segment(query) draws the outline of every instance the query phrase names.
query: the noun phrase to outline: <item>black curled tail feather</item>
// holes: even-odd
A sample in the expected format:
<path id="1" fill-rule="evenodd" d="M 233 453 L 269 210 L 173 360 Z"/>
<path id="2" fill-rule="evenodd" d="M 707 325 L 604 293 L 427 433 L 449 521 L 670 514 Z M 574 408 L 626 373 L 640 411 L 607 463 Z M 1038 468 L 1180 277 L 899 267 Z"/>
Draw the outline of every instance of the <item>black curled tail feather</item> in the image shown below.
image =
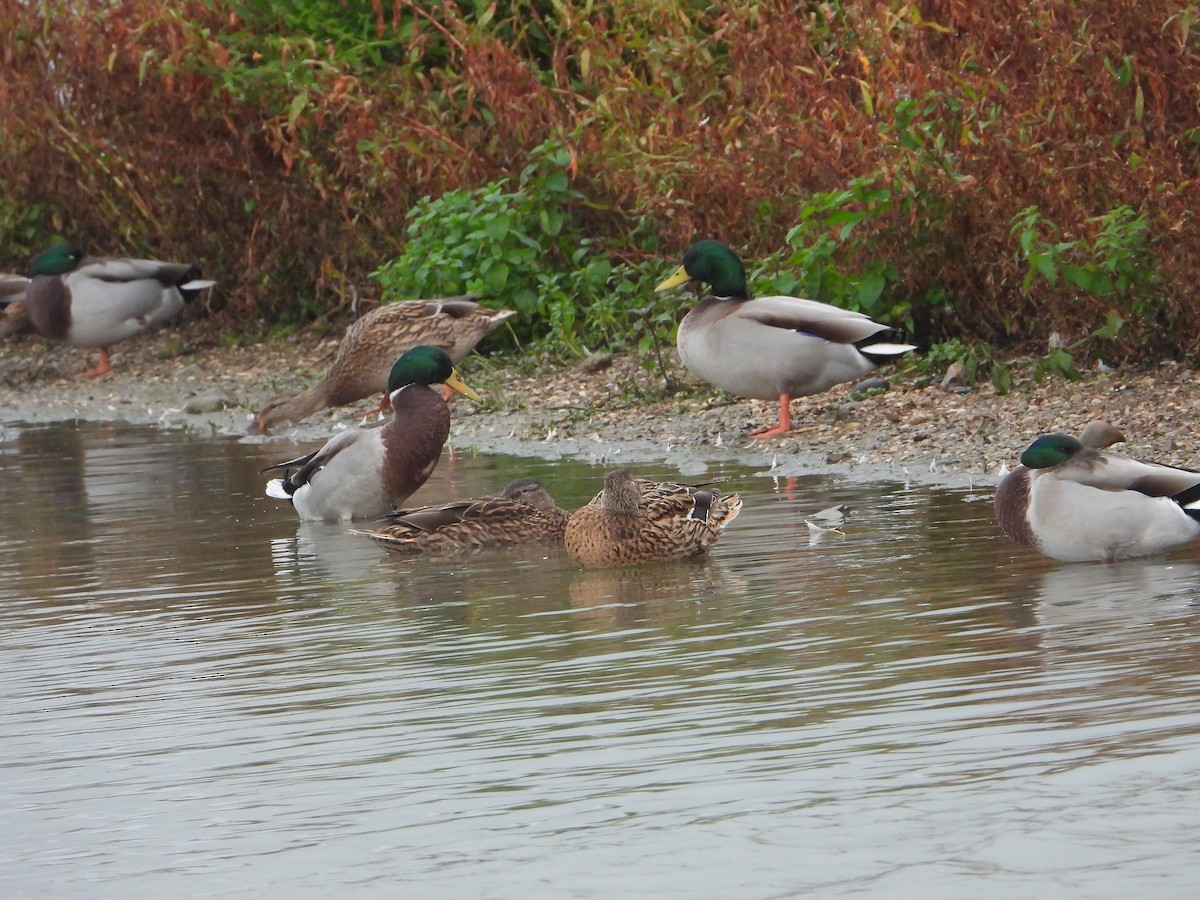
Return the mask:
<path id="1" fill-rule="evenodd" d="M 879 365 L 891 361 L 916 349 L 914 345 L 903 343 L 905 336 L 899 329 L 887 327 L 870 336 L 854 342 L 855 348 L 864 356 L 874 364 Z"/>
<path id="2" fill-rule="evenodd" d="M 1200 483 L 1199 483 L 1172 496 L 1171 499 L 1181 507 L 1185 513 L 1195 521 L 1200 522 Z"/>

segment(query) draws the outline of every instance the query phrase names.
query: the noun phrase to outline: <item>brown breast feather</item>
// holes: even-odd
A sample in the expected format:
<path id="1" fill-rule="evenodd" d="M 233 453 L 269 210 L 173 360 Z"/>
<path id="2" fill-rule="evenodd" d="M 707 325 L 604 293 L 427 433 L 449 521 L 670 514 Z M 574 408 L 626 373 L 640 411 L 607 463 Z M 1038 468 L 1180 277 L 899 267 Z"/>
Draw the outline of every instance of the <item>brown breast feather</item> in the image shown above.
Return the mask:
<path id="1" fill-rule="evenodd" d="M 995 514 L 1001 531 L 1012 540 L 1031 549 L 1039 549 L 1039 542 L 1032 530 L 1026 516 L 1031 490 L 1031 471 L 1023 466 L 1018 466 L 1001 481 L 997 488 L 994 501 Z"/>
<path id="2" fill-rule="evenodd" d="M 384 487 L 393 505 L 399 505 L 424 484 L 435 468 L 449 433 L 450 413 L 447 405 L 436 391 L 421 385 L 409 385 L 392 396 L 394 414 L 384 427 L 381 435 L 385 451 L 383 474 Z"/>
<path id="3" fill-rule="evenodd" d="M 56 340 L 65 340 L 71 327 L 70 292 L 62 278 L 55 276 L 36 276 L 31 281 L 26 293 L 26 307 L 29 318 L 35 329 L 44 336 Z"/>

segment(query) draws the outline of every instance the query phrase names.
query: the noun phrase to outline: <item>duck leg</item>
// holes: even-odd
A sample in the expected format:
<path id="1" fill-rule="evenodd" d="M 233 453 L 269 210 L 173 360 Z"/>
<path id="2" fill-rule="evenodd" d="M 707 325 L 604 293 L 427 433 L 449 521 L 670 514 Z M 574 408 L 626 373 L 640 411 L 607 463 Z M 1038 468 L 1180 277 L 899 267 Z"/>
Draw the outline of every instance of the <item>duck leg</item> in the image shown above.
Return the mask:
<path id="1" fill-rule="evenodd" d="M 780 404 L 779 418 L 776 425 L 751 432 L 750 438 L 763 438 L 787 434 L 792 430 L 790 411 L 790 394 L 782 393 L 779 400 Z"/>
<path id="2" fill-rule="evenodd" d="M 109 373 L 111 370 L 109 355 L 107 347 L 101 347 L 99 350 L 99 362 L 96 368 L 82 372 L 79 377 L 97 377 Z"/>

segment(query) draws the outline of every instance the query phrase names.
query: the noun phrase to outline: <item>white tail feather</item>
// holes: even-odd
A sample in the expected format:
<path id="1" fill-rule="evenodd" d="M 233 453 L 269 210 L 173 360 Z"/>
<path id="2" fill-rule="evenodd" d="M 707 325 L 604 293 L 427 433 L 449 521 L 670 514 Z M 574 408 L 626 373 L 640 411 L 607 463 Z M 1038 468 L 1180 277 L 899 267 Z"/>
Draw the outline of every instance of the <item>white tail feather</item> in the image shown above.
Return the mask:
<path id="1" fill-rule="evenodd" d="M 185 290 L 200 290 L 210 288 L 217 283 L 213 280 L 196 279 L 188 282 L 180 286 L 180 289 Z"/>
<path id="2" fill-rule="evenodd" d="M 291 501 L 291 495 L 287 492 L 283 486 L 283 480 L 278 478 L 268 481 L 266 488 L 266 496 L 276 499 L 287 500 Z"/>
<path id="3" fill-rule="evenodd" d="M 916 345 L 888 343 L 877 343 L 859 347 L 860 352 L 876 355 L 887 356 L 898 356 L 912 351 L 917 349 Z"/>

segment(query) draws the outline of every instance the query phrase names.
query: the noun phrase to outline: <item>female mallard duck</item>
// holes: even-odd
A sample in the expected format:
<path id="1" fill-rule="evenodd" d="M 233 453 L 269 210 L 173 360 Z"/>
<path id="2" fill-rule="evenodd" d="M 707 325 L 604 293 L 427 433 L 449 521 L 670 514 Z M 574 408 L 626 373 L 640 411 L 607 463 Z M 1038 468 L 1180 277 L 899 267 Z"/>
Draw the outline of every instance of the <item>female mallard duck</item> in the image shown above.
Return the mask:
<path id="1" fill-rule="evenodd" d="M 450 411 L 441 394 L 427 386 L 439 383 L 477 402 L 481 398 L 459 378 L 445 350 L 421 345 L 403 354 L 394 364 L 388 382 L 388 402 L 394 413 L 383 425 L 350 429 L 337 435 L 312 454 L 267 467 L 263 470 L 298 468 L 287 477 L 269 482 L 266 495 L 291 501 L 302 520 L 335 522 L 358 518 L 375 518 L 390 512 L 424 484 L 436 466 L 449 433 Z"/>
<path id="2" fill-rule="evenodd" d="M 440 347 L 456 363 L 472 351 L 481 339 L 515 312 L 508 310 L 494 310 L 479 306 L 469 295 L 431 300 L 400 301 L 376 308 L 351 325 L 340 343 L 331 367 L 321 380 L 307 390 L 280 395 L 267 402 L 251 425 L 251 432 L 264 433 L 276 425 L 298 422 L 324 408 L 345 405 L 385 391 L 392 362 L 405 351 L 417 345 Z"/>
<path id="3" fill-rule="evenodd" d="M 31 278 L 25 294 L 25 303 L 30 322 L 41 335 L 73 346 L 100 348 L 99 366 L 81 374 L 94 377 L 111 371 L 108 347 L 174 318 L 198 292 L 215 284 L 201 278 L 199 268 L 191 264 L 127 258 L 86 256 L 78 246 L 62 243 L 41 253 L 31 264 Z"/>
<path id="4" fill-rule="evenodd" d="M 1155 554 L 1200 535 L 1200 472 L 1134 460 L 1097 449 L 1115 441 L 1086 434 L 1089 444 L 1066 434 L 1040 435 L 1021 455 L 1021 464 L 1002 479 L 995 494 L 995 511 L 1000 530 L 1014 541 L 1062 562 L 1097 560 L 1111 562 L 1117 559 Z"/>
<path id="5" fill-rule="evenodd" d="M 567 551 L 575 561 L 585 566 L 623 565 L 699 555 L 714 544 L 725 527 L 738 516 L 742 504 L 738 494 L 723 496 L 716 489 L 705 490 L 682 484 L 653 482 L 637 479 L 625 468 L 608 473 L 604 488 L 594 499 L 570 516 L 564 536 Z"/>
<path id="6" fill-rule="evenodd" d="M 895 330 L 872 320 L 868 316 L 815 301 L 787 296 L 773 296 L 750 299 L 743 264 L 727 245 L 707 239 L 694 244 L 684 255 L 681 267 L 654 289 L 660 292 L 690 282 L 708 284 L 712 289 L 683 319 L 678 329 L 677 346 L 684 365 L 699 377 L 737 396 L 780 400 L 779 420 L 775 426 L 752 432 L 758 438 L 783 434 L 791 431 L 790 398 L 818 393 L 836 384 L 860 379 L 881 363 L 916 349 L 914 345 L 891 343 L 883 338 Z"/>
<path id="7" fill-rule="evenodd" d="M 402 555 L 457 552 L 527 543 L 561 542 L 570 513 L 556 506 L 552 497 L 539 482 L 531 478 L 522 478 L 509 482 L 501 496 L 460 501 L 440 506 L 429 506 L 399 510 L 383 518 L 379 526 L 353 533 L 369 537 L 389 552 Z"/>

